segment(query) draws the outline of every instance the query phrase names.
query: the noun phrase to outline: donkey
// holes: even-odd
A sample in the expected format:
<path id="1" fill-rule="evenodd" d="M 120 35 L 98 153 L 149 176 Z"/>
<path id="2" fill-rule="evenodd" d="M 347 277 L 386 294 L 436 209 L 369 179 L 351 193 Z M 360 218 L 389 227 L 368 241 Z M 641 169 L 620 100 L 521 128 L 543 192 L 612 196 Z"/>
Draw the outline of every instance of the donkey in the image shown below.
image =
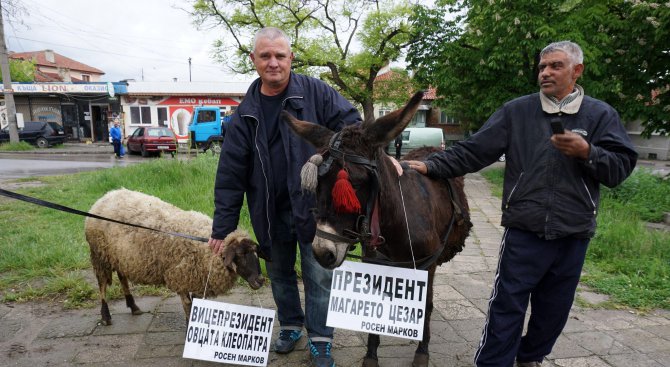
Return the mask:
<path id="1" fill-rule="evenodd" d="M 420 92 L 414 95 L 405 107 L 372 121 L 346 127 L 337 134 L 320 125 L 298 120 L 285 112 L 282 116 L 295 133 L 313 145 L 319 153 L 311 157 L 301 172 L 303 188 L 315 192 L 317 204 L 315 211 L 317 230 L 313 245 L 314 256 L 324 268 L 333 269 L 339 266 L 357 242 L 363 246 L 363 261 L 393 266 L 422 268 L 428 271 L 428 288 L 423 337 L 415 352 L 413 366 L 428 366 L 430 334 L 429 324 L 433 306 L 433 281 L 436 267 L 452 258 L 463 249 L 465 240 L 471 227 L 468 204 L 463 189 L 463 177 L 445 181 L 433 180 L 397 162 L 386 154 L 383 148 L 405 128 L 420 105 L 424 93 Z M 380 343 L 380 335 L 369 333 L 367 353 L 363 361 L 363 367 L 378 366 L 377 350 Z M 414 159 L 423 158 L 418 152 L 410 152 Z"/>

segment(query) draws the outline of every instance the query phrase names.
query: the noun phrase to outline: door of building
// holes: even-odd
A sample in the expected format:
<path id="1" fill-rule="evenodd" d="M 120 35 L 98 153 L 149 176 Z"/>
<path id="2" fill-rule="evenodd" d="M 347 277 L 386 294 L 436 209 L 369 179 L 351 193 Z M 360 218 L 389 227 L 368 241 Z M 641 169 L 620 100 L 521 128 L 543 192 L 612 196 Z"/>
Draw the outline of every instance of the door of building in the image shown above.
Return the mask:
<path id="1" fill-rule="evenodd" d="M 92 123 L 94 131 L 93 137 L 93 141 L 100 141 L 104 142 L 109 140 L 109 126 L 108 115 L 109 105 L 91 105 Z"/>
<path id="2" fill-rule="evenodd" d="M 76 105 L 72 104 L 61 104 L 61 110 L 63 126 L 67 139 L 78 140 L 82 138 L 81 134 L 81 130 L 79 126 L 79 116 Z"/>

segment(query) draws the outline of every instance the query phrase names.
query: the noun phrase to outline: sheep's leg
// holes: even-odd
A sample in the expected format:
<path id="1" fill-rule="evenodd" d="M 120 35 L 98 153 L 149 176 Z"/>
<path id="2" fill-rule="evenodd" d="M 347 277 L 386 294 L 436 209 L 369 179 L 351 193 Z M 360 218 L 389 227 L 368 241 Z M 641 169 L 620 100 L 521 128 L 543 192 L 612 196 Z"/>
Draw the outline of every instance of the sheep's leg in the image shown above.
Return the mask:
<path id="1" fill-rule="evenodd" d="M 368 334 L 368 338 L 367 351 L 365 357 L 364 356 L 362 367 L 378 367 L 378 361 L 377 350 L 380 344 L 380 336 L 377 334 Z"/>
<path id="2" fill-rule="evenodd" d="M 111 325 L 112 323 L 111 318 L 111 314 L 108 305 L 106 301 L 106 289 L 107 283 L 103 282 L 99 282 L 99 295 L 101 303 L 101 325 Z"/>
<path id="3" fill-rule="evenodd" d="M 427 367 L 429 360 L 429 352 L 428 348 L 431 338 L 430 323 L 433 306 L 433 288 L 434 276 L 436 268 L 434 263 L 428 270 L 428 282 L 426 302 L 426 308 L 424 322 L 423 337 L 416 350 L 412 366 L 415 367 Z"/>
<path id="4" fill-rule="evenodd" d="M 127 307 L 130 308 L 133 315 L 140 315 L 144 312 L 137 306 L 131 293 L 127 277 L 120 272 L 116 271 L 119 278 L 125 298 Z"/>
<path id="5" fill-rule="evenodd" d="M 181 299 L 186 319 L 187 324 L 189 320 L 189 319 L 192 302 L 192 300 L 188 292 L 184 292 L 182 293 L 178 293 Z"/>

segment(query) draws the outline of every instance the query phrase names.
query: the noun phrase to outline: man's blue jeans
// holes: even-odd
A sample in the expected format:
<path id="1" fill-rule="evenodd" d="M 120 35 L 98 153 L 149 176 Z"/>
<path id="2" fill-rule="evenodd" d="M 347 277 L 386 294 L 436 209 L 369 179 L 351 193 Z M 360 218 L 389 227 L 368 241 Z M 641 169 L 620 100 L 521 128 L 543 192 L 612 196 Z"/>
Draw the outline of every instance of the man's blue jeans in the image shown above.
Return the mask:
<path id="1" fill-rule="evenodd" d="M 292 214 L 288 212 L 281 212 L 275 218 L 275 228 L 271 252 L 272 262 L 266 262 L 266 267 L 271 283 L 273 296 L 277 306 L 279 323 L 283 327 L 300 327 L 304 325 L 310 338 L 322 338 L 333 339 L 333 328 L 326 326 L 329 299 L 332 275 L 332 271 L 321 267 L 315 259 L 312 253 L 311 243 L 299 243 L 296 247 L 297 239 Z M 295 266 L 298 246 L 300 250 L 301 265 L 305 296 L 305 310 L 303 313 L 298 287 Z"/>

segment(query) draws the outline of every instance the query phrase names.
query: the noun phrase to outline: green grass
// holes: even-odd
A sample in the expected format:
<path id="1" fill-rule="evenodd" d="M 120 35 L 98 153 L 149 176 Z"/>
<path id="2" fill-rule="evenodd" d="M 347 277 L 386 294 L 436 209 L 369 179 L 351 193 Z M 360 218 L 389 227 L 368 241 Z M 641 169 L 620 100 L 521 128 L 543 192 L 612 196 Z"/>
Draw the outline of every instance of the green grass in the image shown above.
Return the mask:
<path id="1" fill-rule="evenodd" d="M 595 237 L 591 241 L 587 255 L 582 282 L 597 292 L 609 295 L 611 300 L 607 304 L 612 307 L 630 307 L 639 310 L 647 310 L 657 308 L 670 309 L 670 233 L 650 230 L 645 227 L 644 221 L 657 221 L 662 213 L 670 211 L 670 182 L 661 179 L 644 170 L 636 170 L 623 184 L 614 189 L 603 188 L 599 214 L 597 219 L 598 225 Z M 492 183 L 500 198 L 503 174 L 503 169 L 490 169 L 481 173 Z"/>
<path id="2" fill-rule="evenodd" d="M 36 147 L 26 142 L 22 141 L 21 142 L 15 143 L 6 143 L 0 144 L 0 151 L 27 151 L 34 150 L 37 148 Z"/>
<path id="3" fill-rule="evenodd" d="M 97 284 L 83 277 L 82 272 L 90 268 L 89 249 L 84 237 L 84 217 L 5 198 L 0 197 L 0 223 L 6 224 L 0 234 L 0 299 L 9 300 L 58 299 L 65 295 L 65 304 L 75 307 L 97 299 Z M 213 186 L 218 156 L 199 155 L 197 159 L 185 161 L 173 159 L 158 159 L 145 163 L 62 176 L 40 177 L 45 186 L 16 190 L 23 194 L 43 199 L 86 212 L 96 200 L 111 190 L 123 187 L 158 197 L 183 209 L 199 211 L 211 216 L 213 212 Z M 250 231 L 250 219 L 245 205 L 241 214 L 240 225 Z M 164 292 L 155 288 L 145 287 L 146 292 Z M 118 291 L 112 290 L 113 295 L 121 295 Z"/>

